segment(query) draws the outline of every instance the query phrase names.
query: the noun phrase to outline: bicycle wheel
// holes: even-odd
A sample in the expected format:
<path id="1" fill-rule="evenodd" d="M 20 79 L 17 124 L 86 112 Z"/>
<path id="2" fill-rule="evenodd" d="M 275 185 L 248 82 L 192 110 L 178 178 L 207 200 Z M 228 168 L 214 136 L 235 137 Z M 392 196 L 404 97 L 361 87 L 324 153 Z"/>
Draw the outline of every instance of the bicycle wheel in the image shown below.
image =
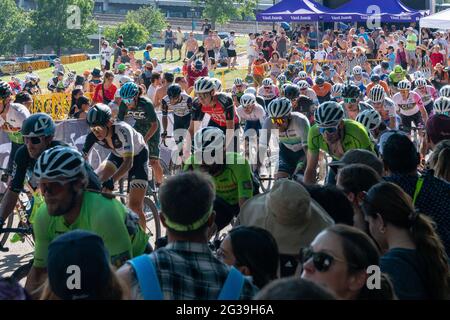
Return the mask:
<path id="1" fill-rule="evenodd" d="M 260 174 L 259 176 L 261 191 L 262 189 L 263 193 L 267 192 L 271 189 L 273 182 L 275 179 L 275 174 L 274 161 L 273 163 L 274 157 L 273 159 L 272 156 L 266 158 L 263 165 L 265 173 L 266 174 Z"/>
<path id="2" fill-rule="evenodd" d="M 5 228 L 11 228 L 13 223 L 15 212 L 15 208 L 13 212 L 14 213 L 11 213 L 5 222 L 4 227 Z M 9 232 L 5 232 L 0 234 L 0 247 L 3 247 L 5 244 L 8 238 L 10 233 Z M 4 194 L 0 194 L 0 203 L 3 198 Z"/>
<path id="3" fill-rule="evenodd" d="M 32 267 L 34 260 L 35 259 L 31 259 L 30 261 L 16 269 L 12 274 L 11 277 L 17 281 L 18 282 L 27 277 Z"/>
<path id="4" fill-rule="evenodd" d="M 144 197 L 144 213 L 146 220 L 146 233 L 151 234 L 152 234 L 155 240 L 155 241 L 159 238 L 161 237 L 161 228 L 159 214 L 157 209 L 155 205 L 152 200 L 148 197 Z M 152 226 L 154 226 L 154 235 L 152 231 L 152 230 Z"/>

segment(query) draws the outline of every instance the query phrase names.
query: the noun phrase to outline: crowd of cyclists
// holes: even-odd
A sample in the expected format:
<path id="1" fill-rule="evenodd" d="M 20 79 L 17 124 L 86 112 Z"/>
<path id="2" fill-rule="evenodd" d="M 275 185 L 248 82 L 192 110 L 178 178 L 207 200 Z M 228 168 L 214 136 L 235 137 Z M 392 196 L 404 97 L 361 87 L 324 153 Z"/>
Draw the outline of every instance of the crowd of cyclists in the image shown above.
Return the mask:
<path id="1" fill-rule="evenodd" d="M 202 45 L 191 52 L 183 76 L 153 71 L 152 59 L 134 65 L 112 62 L 79 77 L 69 73 L 64 91 L 72 90 L 70 117 L 86 120 L 90 130 L 80 152 L 62 141 L 54 141 L 55 123 L 46 113 L 30 114 L 31 95 L 40 91 L 31 69 L 23 91 L 16 92 L 6 81 L 0 82 L 0 121 L 12 144 L 7 173 L 8 188 L 0 204 L 0 228 L 13 212 L 26 179 L 35 196 L 32 220 L 35 243 L 34 261 L 25 286 L 28 297 L 47 299 L 216 299 L 224 296 L 235 299 L 307 299 L 309 294 L 318 299 L 448 299 L 450 292 L 449 268 L 450 231 L 450 85 L 441 74 L 446 60 L 414 58 L 409 52 L 402 61 L 405 41 L 407 51 L 435 49 L 447 52 L 440 35 L 435 45 L 431 35 L 419 44 L 413 27 L 401 32 L 378 29 L 369 34 L 364 29 L 326 32 L 321 43 L 310 37 L 312 30 L 282 25 L 275 31 L 249 35 L 248 77 L 236 77 L 228 91 L 218 78 L 207 77 L 212 58 Z M 143 203 L 149 183 L 150 169 L 159 195 L 161 221 L 167 231 L 165 241 L 149 242 Z M 67 291 L 64 266 L 74 264 L 81 255 L 92 256 L 89 267 L 102 273 L 102 277 L 85 276 L 86 288 Z M 181 172 L 169 177 L 160 164 L 160 148 L 169 138 L 176 142 L 171 159 L 180 162 Z M 104 163 L 95 173 L 88 161 L 88 154 L 96 143 L 111 151 Z M 383 285 L 375 291 L 366 288 L 367 268 L 374 265 L 381 268 Z M 335 192 L 343 196 L 335 209 L 313 197 L 313 186 L 323 189 L 324 194 Z M 277 153 L 272 188 L 263 193 L 260 188 L 269 173 L 263 171 L 263 163 Z M 110 194 L 124 177 L 128 182 L 128 203 L 124 205 Z M 64 81 L 64 68 L 58 65 L 55 69 L 54 92 Z M 294 284 L 304 287 L 304 297 L 288 289 Z M 348 206 L 350 219 L 341 219 L 343 212 L 340 201 Z M 229 292 L 228 280 L 240 282 L 236 292 Z M 290 282 L 275 279 L 296 275 L 306 282 L 296 284 L 299 279 L 289 278 Z M 330 162 L 327 178 L 321 179 L 320 170 Z M 351 152 L 366 154 L 365 158 L 348 159 Z M 1 284 L 0 291 L 7 290 L 7 284 Z M 75 240 L 89 244 L 76 246 Z M 84 95 L 92 92 L 92 100 Z M 378 162 L 381 170 L 373 169 Z"/>

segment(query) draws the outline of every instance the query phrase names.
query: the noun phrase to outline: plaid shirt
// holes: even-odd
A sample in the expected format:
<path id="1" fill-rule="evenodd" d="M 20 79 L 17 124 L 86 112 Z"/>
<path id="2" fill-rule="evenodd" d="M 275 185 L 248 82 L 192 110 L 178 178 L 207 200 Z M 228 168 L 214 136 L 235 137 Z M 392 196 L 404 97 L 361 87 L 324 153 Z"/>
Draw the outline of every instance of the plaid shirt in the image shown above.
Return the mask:
<path id="1" fill-rule="evenodd" d="M 157 250 L 150 255 L 156 271 L 165 300 L 217 300 L 218 296 L 229 273 L 230 267 L 218 260 L 213 254 L 207 244 L 187 242 L 175 242 L 169 244 L 165 247 Z M 245 280 L 240 299 L 243 300 L 251 300 L 258 290 L 247 277 Z M 139 286 L 133 270 L 132 270 L 131 299 L 138 300 L 144 300 Z"/>

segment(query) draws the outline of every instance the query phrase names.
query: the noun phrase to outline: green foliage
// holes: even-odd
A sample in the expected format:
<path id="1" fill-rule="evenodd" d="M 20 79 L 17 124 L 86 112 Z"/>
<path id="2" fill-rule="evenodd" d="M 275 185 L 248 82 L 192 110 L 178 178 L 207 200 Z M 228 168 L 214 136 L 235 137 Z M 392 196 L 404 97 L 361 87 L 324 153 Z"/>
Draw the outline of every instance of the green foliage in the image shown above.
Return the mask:
<path id="1" fill-rule="evenodd" d="M 108 27 L 105 29 L 104 34 L 105 38 L 111 43 L 117 40 L 118 36 L 121 34 L 123 35 L 125 44 L 127 46 L 140 46 L 144 44 L 148 41 L 149 37 L 149 33 L 142 24 L 133 21 L 127 21 L 116 26 Z"/>
<path id="2" fill-rule="evenodd" d="M 165 18 L 163 13 L 158 9 L 152 6 L 144 6 L 137 10 L 133 11 L 129 11 L 126 17 L 126 22 L 135 22 L 141 24 L 147 31 L 151 35 L 155 33 L 160 33 L 163 28 L 168 24 Z"/>
<path id="3" fill-rule="evenodd" d="M 26 31 L 30 24 L 29 16 L 22 9 L 18 8 L 14 0 L 0 0 L 0 24 L 1 28 L 0 35 L 0 55 L 6 55 L 22 51 L 26 40 Z"/>
<path id="4" fill-rule="evenodd" d="M 204 4 L 203 17 L 211 20 L 214 25 L 217 22 L 221 24 L 224 24 L 228 22 L 233 18 L 243 18 L 244 16 L 248 16 L 253 17 L 254 15 L 253 11 L 256 7 L 259 0 L 194 0 L 198 4 Z"/>
<path id="5" fill-rule="evenodd" d="M 33 21 L 32 28 L 32 36 L 31 41 L 34 48 L 38 49 L 50 46 L 54 49 L 57 54 L 61 54 L 62 48 L 89 48 L 90 42 L 87 36 L 96 33 L 97 28 L 96 23 L 92 21 L 92 15 L 94 4 L 94 0 L 37 0 L 37 10 L 33 11 L 31 15 Z M 76 11 L 70 11 L 70 4 L 80 9 Z M 79 26 L 76 24 L 78 18 L 79 20 Z"/>

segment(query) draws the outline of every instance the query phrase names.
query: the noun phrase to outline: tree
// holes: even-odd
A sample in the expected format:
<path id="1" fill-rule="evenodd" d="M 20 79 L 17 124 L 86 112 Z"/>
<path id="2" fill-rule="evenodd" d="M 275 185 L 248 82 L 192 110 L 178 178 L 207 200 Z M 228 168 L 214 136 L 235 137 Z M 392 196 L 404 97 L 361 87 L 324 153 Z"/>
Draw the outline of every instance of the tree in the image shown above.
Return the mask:
<path id="1" fill-rule="evenodd" d="M 7 55 L 20 52 L 22 51 L 25 43 L 24 40 L 24 36 L 29 25 L 29 19 L 27 14 L 22 9 L 18 8 L 14 0 L 1 0 L 0 3 L 0 51 L 0 55 Z"/>
<path id="2" fill-rule="evenodd" d="M 254 16 L 254 11 L 256 7 L 258 0 L 195 0 L 198 6 L 200 4 L 204 5 L 203 16 L 206 18 L 210 19 L 213 27 L 217 21 L 220 24 L 224 24 L 228 22 L 233 18 L 239 18 L 241 19 L 245 16 Z"/>
<path id="3" fill-rule="evenodd" d="M 32 44 L 34 48 L 39 49 L 47 47 L 52 47 L 59 56 L 63 48 L 90 48 L 89 35 L 96 33 L 97 27 L 95 22 L 93 22 L 92 16 L 94 5 L 94 0 L 37 0 L 37 10 L 33 11 L 31 15 L 33 22 Z"/>
<path id="4" fill-rule="evenodd" d="M 116 26 L 106 28 L 104 34 L 106 39 L 111 42 L 116 41 L 119 35 L 123 34 L 125 44 L 128 46 L 139 46 L 146 43 L 149 39 L 149 33 L 143 25 L 134 21 L 127 21 Z"/>
<path id="5" fill-rule="evenodd" d="M 126 17 L 126 22 L 136 22 L 142 25 L 149 33 L 151 35 L 155 33 L 160 33 L 163 28 L 168 24 L 162 12 L 158 9 L 152 6 L 145 6 L 135 11 L 129 11 Z"/>

